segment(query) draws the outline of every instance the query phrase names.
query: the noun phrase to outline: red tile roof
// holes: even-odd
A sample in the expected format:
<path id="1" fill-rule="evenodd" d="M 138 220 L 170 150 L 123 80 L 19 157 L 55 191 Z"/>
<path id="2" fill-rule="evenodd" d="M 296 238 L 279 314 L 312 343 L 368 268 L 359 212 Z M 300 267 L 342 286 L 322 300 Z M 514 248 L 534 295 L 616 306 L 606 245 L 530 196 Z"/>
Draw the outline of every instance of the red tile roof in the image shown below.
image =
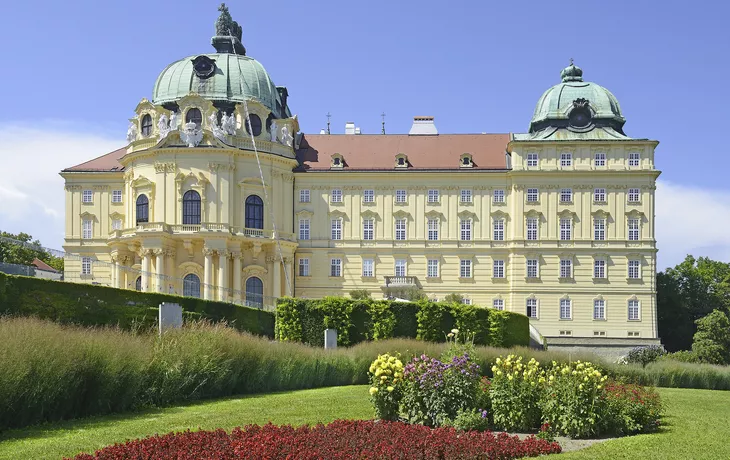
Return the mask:
<path id="1" fill-rule="evenodd" d="M 58 272 L 58 271 L 44 262 L 39 259 L 35 258 L 32 262 L 31 265 L 35 266 L 36 268 L 41 270 L 54 272 Z"/>
<path id="2" fill-rule="evenodd" d="M 127 152 L 127 146 L 119 149 L 96 158 L 75 166 L 73 166 L 63 170 L 63 172 L 95 172 L 118 171 L 123 171 L 123 166 L 118 162 Z"/>
<path id="3" fill-rule="evenodd" d="M 395 170 L 396 155 L 402 153 L 407 155 L 409 166 L 408 170 L 431 170 L 460 169 L 460 156 L 465 153 L 471 154 L 474 167 L 468 169 L 495 170 L 507 169 L 506 148 L 509 141 L 509 134 L 441 134 L 437 135 L 304 135 L 297 153 L 297 157 L 305 170 L 330 170 L 331 155 L 337 153 L 343 157 L 346 170 Z"/>

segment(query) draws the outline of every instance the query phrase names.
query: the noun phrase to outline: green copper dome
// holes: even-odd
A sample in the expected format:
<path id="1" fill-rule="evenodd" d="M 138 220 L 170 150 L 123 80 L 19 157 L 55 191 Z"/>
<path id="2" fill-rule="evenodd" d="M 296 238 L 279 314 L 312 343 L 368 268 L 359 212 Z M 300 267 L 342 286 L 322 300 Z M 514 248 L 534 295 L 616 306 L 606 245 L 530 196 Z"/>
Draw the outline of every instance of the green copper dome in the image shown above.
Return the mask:
<path id="1" fill-rule="evenodd" d="M 549 88 L 538 100 L 531 122 L 529 131 L 533 133 L 549 127 L 558 128 L 564 127 L 579 131 L 585 131 L 597 126 L 609 127 L 623 134 L 622 128 L 625 122 L 618 101 L 612 93 L 605 88 L 595 83 L 583 81 L 581 69 L 572 64 L 561 72 L 561 83 Z"/>

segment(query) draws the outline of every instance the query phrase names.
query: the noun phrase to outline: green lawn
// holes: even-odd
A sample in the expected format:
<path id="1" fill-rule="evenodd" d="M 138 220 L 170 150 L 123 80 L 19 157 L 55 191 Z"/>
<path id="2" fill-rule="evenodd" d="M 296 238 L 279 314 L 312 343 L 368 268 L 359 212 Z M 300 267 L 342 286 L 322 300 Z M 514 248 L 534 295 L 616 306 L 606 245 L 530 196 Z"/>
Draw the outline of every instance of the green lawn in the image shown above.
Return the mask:
<path id="1" fill-rule="evenodd" d="M 132 414 L 91 418 L 11 431 L 0 435 L 0 459 L 55 458 L 73 455 L 81 451 L 91 451 L 112 443 L 146 436 L 150 434 L 197 428 L 211 429 L 219 427 L 228 429 L 249 423 L 263 424 L 267 422 L 296 424 L 326 422 L 339 418 L 360 419 L 370 418 L 374 415 L 367 396 L 367 386 L 348 386 L 234 398 Z M 659 433 L 611 440 L 580 451 L 555 457 L 568 459 L 730 459 L 730 425 L 730 392 L 680 389 L 658 389 L 666 406 L 665 426 Z"/>

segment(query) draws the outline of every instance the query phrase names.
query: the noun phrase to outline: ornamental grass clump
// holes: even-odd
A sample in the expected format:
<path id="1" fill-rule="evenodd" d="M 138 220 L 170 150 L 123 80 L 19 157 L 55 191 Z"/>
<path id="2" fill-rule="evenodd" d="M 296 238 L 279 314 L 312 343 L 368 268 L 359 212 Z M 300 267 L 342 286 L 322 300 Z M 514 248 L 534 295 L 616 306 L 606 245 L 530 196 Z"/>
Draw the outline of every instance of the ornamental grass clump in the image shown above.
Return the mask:
<path id="1" fill-rule="evenodd" d="M 506 359 L 497 358 L 492 368 L 493 376 L 489 390 L 489 394 L 492 405 L 492 414 L 495 426 L 510 431 L 529 431 L 540 427 L 540 413 L 539 404 L 542 394 L 544 378 L 544 371 L 540 369 L 540 363 L 533 358 L 524 364 L 522 356 L 509 355 Z"/>

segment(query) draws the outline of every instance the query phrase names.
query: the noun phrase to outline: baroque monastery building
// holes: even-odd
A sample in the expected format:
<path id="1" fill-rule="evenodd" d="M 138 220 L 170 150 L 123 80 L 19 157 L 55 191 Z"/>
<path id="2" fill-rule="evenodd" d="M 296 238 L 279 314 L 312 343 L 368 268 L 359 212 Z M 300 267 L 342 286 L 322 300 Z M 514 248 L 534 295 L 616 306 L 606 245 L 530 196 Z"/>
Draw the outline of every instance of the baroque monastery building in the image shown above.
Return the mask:
<path id="1" fill-rule="evenodd" d="M 287 88 L 275 85 L 260 63 L 246 54 L 239 27 L 223 5 L 212 42 L 215 53 L 188 56 L 165 67 L 155 82 L 151 100 L 141 99 L 130 122 L 126 147 L 62 171 L 66 186 L 65 251 L 75 256 L 66 258 L 65 280 L 103 284 L 119 288 L 167 292 L 266 307 L 283 295 L 317 298 L 366 288 L 376 298 L 419 289 L 432 299 L 442 299 L 450 293 L 463 294 L 465 302 L 528 314 L 533 326 L 554 345 L 631 345 L 657 343 L 656 300 L 655 183 L 654 152 L 658 141 L 627 137 L 619 102 L 606 88 L 583 80 L 583 70 L 572 64 L 561 72 L 560 81 L 539 98 L 526 134 L 438 134 L 433 117 L 415 117 L 409 134 L 365 135 L 348 122 L 344 134 L 303 134 L 289 107 Z"/>

